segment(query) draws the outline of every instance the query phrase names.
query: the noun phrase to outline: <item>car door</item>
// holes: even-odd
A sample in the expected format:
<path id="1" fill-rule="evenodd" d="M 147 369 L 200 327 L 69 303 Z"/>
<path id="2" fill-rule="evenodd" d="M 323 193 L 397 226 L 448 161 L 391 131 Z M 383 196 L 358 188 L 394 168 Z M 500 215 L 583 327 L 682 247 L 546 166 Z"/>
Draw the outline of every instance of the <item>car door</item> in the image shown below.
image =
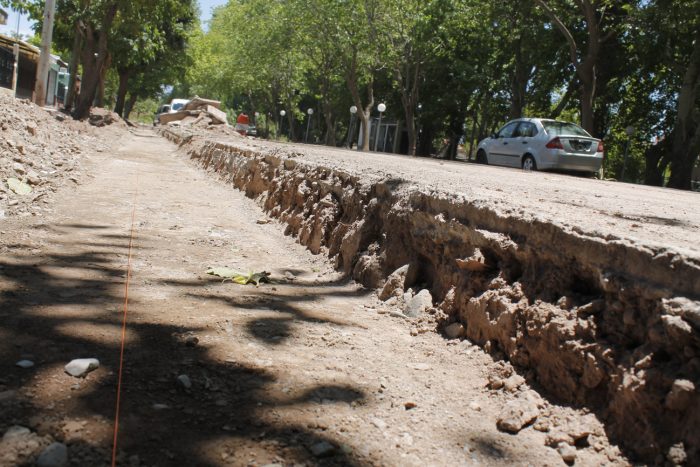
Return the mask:
<path id="1" fill-rule="evenodd" d="M 532 146 L 533 138 L 537 135 L 538 131 L 535 123 L 522 121 L 514 133 L 514 140 L 511 148 L 513 157 L 510 158 L 508 165 L 519 168 L 521 166 L 522 156 L 527 153 L 532 153 L 534 156 L 536 151 L 533 151 Z"/>
<path id="2" fill-rule="evenodd" d="M 489 164 L 499 165 L 503 165 L 507 166 L 511 164 L 513 157 L 514 140 L 513 136 L 520 122 L 516 121 L 508 124 L 501 129 L 497 134 L 490 148 L 489 155 Z"/>

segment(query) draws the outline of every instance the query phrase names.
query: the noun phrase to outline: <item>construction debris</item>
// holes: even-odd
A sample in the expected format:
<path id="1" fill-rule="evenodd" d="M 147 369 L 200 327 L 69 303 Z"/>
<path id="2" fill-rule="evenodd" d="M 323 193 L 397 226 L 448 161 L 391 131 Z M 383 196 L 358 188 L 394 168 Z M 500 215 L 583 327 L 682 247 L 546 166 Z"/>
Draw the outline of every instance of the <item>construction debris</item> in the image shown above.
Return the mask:
<path id="1" fill-rule="evenodd" d="M 183 126 L 194 126 L 204 122 L 205 125 L 228 125 L 227 117 L 226 113 L 221 110 L 221 105 L 220 101 L 205 99 L 196 96 L 182 108 L 183 109 L 176 112 L 163 114 L 159 115 L 159 123 L 164 124 Z"/>

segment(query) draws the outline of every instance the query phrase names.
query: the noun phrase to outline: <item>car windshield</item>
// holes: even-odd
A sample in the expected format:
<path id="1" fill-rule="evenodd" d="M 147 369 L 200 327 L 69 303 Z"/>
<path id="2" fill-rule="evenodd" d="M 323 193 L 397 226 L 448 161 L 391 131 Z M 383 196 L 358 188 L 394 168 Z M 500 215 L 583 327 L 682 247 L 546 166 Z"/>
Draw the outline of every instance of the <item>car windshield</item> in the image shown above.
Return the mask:
<path id="1" fill-rule="evenodd" d="M 582 128 L 577 125 L 572 123 L 553 121 L 542 121 L 542 124 L 548 134 L 552 136 L 579 136 L 590 137 L 590 135 Z"/>
<path id="2" fill-rule="evenodd" d="M 181 103 L 176 103 L 172 105 L 172 110 L 178 110 L 180 109 L 185 105 Z"/>

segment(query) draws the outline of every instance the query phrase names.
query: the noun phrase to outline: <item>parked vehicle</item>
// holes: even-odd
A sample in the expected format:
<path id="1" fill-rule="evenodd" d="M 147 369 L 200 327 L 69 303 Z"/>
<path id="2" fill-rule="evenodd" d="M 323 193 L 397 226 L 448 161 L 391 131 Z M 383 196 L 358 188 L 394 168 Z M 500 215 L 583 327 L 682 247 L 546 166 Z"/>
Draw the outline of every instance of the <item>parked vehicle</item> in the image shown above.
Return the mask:
<path id="1" fill-rule="evenodd" d="M 169 105 L 161 105 L 163 106 L 159 107 L 154 117 L 153 126 L 157 125 L 160 121 L 160 117 L 162 114 L 166 114 L 170 112 L 171 106 Z"/>
<path id="2" fill-rule="evenodd" d="M 247 136 L 257 136 L 257 129 L 256 125 L 252 124 L 251 123 L 248 127 L 247 132 L 246 131 Z"/>
<path id="3" fill-rule="evenodd" d="M 190 100 L 186 99 L 172 99 L 170 103 L 170 113 L 173 113 L 178 111 L 182 109 L 186 104 L 190 102 Z"/>
<path id="4" fill-rule="evenodd" d="M 578 125 L 567 122 L 534 118 L 525 118 L 510 121 L 495 134 L 479 143 L 477 153 L 477 162 L 502 166 L 518 167 L 528 170 L 550 170 L 554 169 L 593 173 L 600 169 L 604 155 L 604 146 L 601 140 L 594 138 Z"/>
<path id="5" fill-rule="evenodd" d="M 172 99 L 170 104 L 162 105 L 158 110 L 154 118 L 154 126 L 160 122 L 160 116 L 164 114 L 174 113 L 182 110 L 184 106 L 190 102 L 190 100 L 184 99 Z"/>

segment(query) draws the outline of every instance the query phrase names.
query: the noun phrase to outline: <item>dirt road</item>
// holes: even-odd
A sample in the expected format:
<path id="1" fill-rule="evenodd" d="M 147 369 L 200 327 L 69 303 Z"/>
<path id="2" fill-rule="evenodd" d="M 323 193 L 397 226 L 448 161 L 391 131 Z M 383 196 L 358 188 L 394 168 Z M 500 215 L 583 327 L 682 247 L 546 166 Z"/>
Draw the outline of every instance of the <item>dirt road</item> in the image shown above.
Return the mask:
<path id="1" fill-rule="evenodd" d="M 577 465 L 623 464 L 623 457 L 607 441 L 603 427 L 594 417 L 544 400 L 515 374 L 504 389 L 488 389 L 496 374 L 508 379 L 511 370 L 465 340 L 448 340 L 432 331 L 426 332 L 355 283 L 343 281 L 322 256 L 314 256 L 283 233 L 283 226 L 268 221 L 255 203 L 197 168 L 163 139 L 146 132 L 123 139 L 119 150 L 91 155 L 79 186 L 59 191 L 53 213 L 41 218 L 10 218 L 0 225 L 0 433 L 18 425 L 0 443 L 0 466 L 32 462 L 53 440 L 67 444 L 70 465 L 107 465 L 111 452 L 122 316 L 132 210 L 135 217 L 119 445 L 122 465 L 563 465 L 562 455 L 550 446 L 558 433 L 579 439 L 573 451 Z M 539 418 L 515 436 L 498 430 L 495 423 L 506 403 L 525 399 L 537 401 Z M 245 271 L 270 271 L 273 282 L 256 287 L 226 283 L 205 273 L 209 266 L 229 266 Z M 98 358 L 102 365 L 82 380 L 64 373 L 64 365 L 75 358 Z M 27 370 L 14 365 L 23 358 L 35 364 Z"/>

